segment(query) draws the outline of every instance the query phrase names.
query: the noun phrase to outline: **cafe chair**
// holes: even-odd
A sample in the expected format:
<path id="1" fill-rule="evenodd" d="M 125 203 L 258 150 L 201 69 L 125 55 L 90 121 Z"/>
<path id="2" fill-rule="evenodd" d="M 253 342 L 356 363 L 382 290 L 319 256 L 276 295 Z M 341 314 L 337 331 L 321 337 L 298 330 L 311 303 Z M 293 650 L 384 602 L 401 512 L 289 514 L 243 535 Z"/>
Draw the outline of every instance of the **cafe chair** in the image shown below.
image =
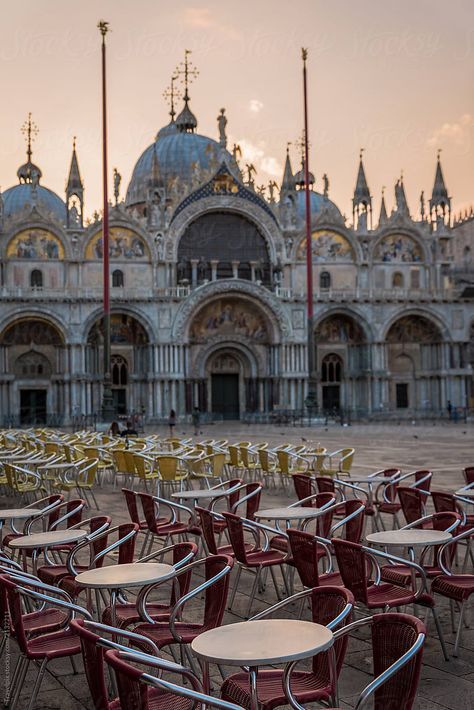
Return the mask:
<path id="1" fill-rule="evenodd" d="M 411 710 L 416 699 L 422 664 L 422 656 L 426 633 L 425 625 L 417 618 L 406 614 L 394 613 L 384 613 L 356 621 L 335 632 L 334 636 L 338 640 L 365 626 L 370 626 L 371 635 L 374 679 L 361 691 L 353 710 L 365 710 L 370 707 L 376 710 Z M 295 663 L 288 667 L 285 679 L 285 687 L 287 702 L 296 710 L 305 710 L 293 693 L 293 676 Z M 326 710 L 341 710 L 333 707 Z"/>
<path id="2" fill-rule="evenodd" d="M 441 548 L 438 558 L 443 572 L 433 580 L 431 587 L 431 593 L 440 595 L 450 600 L 451 614 L 451 619 L 454 632 L 454 602 L 461 605 L 458 625 L 456 633 L 453 655 L 458 657 L 465 612 L 471 595 L 474 593 L 474 574 L 453 574 L 450 568 L 449 560 L 452 561 L 454 554 L 450 550 L 454 550 L 457 544 L 462 541 L 467 541 L 468 546 L 474 534 L 474 528 L 464 531 L 454 537 L 445 545 Z"/>
<path id="3" fill-rule="evenodd" d="M 115 606 L 115 622 L 120 629 L 145 621 L 149 618 L 153 621 L 164 621 L 168 620 L 177 600 L 175 585 L 172 583 L 169 603 L 158 602 L 148 603 L 146 609 L 146 615 L 140 612 L 139 596 L 135 602 L 117 602 Z M 193 561 L 197 554 L 198 548 L 196 544 L 191 542 L 181 542 L 161 549 L 139 560 L 137 564 L 149 562 L 164 562 L 167 555 L 171 553 L 172 557 L 171 565 L 177 570 Z M 178 598 L 185 596 L 189 590 L 191 579 L 191 570 L 186 574 L 180 575 L 178 579 Z M 102 619 L 104 624 L 112 624 L 112 609 L 108 605 L 103 612 Z"/>
<path id="4" fill-rule="evenodd" d="M 33 710 L 43 679 L 48 663 L 54 659 L 70 657 L 74 668 L 74 657 L 82 652 L 79 639 L 69 623 L 62 628 L 54 632 L 29 636 L 25 624 L 23 608 L 23 604 L 31 601 L 40 602 L 67 612 L 68 616 L 67 623 L 77 614 L 90 618 L 89 613 L 84 609 L 72 603 L 70 599 L 54 597 L 35 590 L 35 581 L 25 577 L 16 579 L 13 575 L 7 576 L 2 574 L 2 581 L 6 586 L 10 616 L 15 635 L 20 651 L 20 655 L 14 671 L 9 696 L 7 704 L 10 710 L 14 710 L 20 696 L 31 661 L 39 664 L 38 674 L 32 689 L 28 687 L 27 691 L 29 698 L 28 710 Z"/>
<path id="5" fill-rule="evenodd" d="M 243 710 L 241 706 L 204 694 L 201 684 L 196 675 L 184 666 L 145 654 L 141 654 L 129 649 L 107 651 L 105 657 L 106 663 L 114 670 L 119 693 L 120 707 L 130 710 L 190 710 L 208 707 L 215 707 L 221 710 Z M 179 685 L 163 678 L 161 674 L 164 671 L 180 675 L 187 686 Z M 152 675 L 137 668 L 139 664 L 156 669 L 159 677 Z"/>
<path id="6" fill-rule="evenodd" d="M 344 660 L 348 637 L 343 635 L 330 650 L 313 656 L 311 670 L 293 670 L 291 691 L 294 699 L 300 703 L 309 703 L 327 701 L 336 694 L 336 683 Z M 300 601 L 310 601 L 312 622 L 326 626 L 332 630 L 350 622 L 354 600 L 351 592 L 341 587 L 321 587 L 300 592 L 276 604 L 250 619 L 248 623 L 265 618 L 288 605 Z M 284 687 L 285 671 L 281 669 L 260 669 L 257 676 L 257 689 L 258 705 L 260 710 L 270 710 L 288 703 Z M 221 693 L 223 700 L 234 702 L 246 708 L 251 708 L 251 698 L 249 674 L 245 671 L 229 675 L 222 684 Z"/>
<path id="7" fill-rule="evenodd" d="M 134 631 L 143 635 L 153 641 L 159 649 L 168 646 L 178 645 L 183 653 L 187 655 L 192 667 L 197 665 L 187 647 L 199 634 L 221 625 L 227 601 L 230 575 L 233 565 L 233 561 L 231 557 L 224 555 L 216 555 L 195 561 L 179 570 L 175 578 L 179 581 L 180 576 L 195 572 L 199 577 L 200 581 L 197 587 L 191 590 L 177 601 L 168 620 L 164 622 L 156 622 L 150 617 L 147 623 L 142 623 L 135 627 Z M 201 599 L 204 593 L 204 609 L 200 620 L 197 619 L 193 610 L 193 621 L 183 620 L 184 606 L 195 599 Z M 153 589 L 164 582 L 147 586 L 140 596 L 141 609 L 147 614 L 148 598 Z M 204 573 L 204 581 L 202 581 L 201 573 Z"/>
<path id="8" fill-rule="evenodd" d="M 426 592 L 427 582 L 425 572 L 419 564 L 376 549 L 334 538 L 332 541 L 337 559 L 338 566 L 344 586 L 352 592 L 356 601 L 368 610 L 381 609 L 386 612 L 392 608 L 413 604 L 420 605 L 432 612 L 445 660 L 449 661 L 440 624 L 433 597 Z M 418 586 L 412 581 L 411 587 L 403 587 L 381 581 L 380 560 L 402 564 L 413 570 Z M 374 570 L 375 578 L 370 580 L 368 570 Z"/>

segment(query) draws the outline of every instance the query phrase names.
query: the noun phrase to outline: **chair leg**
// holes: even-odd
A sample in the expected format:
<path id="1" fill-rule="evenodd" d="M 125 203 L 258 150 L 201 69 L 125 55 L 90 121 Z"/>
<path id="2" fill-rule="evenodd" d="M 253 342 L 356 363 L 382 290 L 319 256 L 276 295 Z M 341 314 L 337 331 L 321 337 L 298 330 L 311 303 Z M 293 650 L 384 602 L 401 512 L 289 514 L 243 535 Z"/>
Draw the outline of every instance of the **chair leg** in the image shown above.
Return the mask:
<path id="1" fill-rule="evenodd" d="M 273 566 L 270 566 L 270 572 L 277 597 L 278 601 L 282 600 L 281 599 L 280 591 L 279 590 L 275 573 L 275 570 Z"/>
<path id="2" fill-rule="evenodd" d="M 449 657 L 446 648 L 444 638 L 436 609 L 433 607 L 431 610 L 432 612 L 440 642 L 444 657 L 446 661 L 449 661 Z"/>
<path id="3" fill-rule="evenodd" d="M 92 488 L 90 490 L 91 495 L 95 505 L 96 509 L 99 510 L 99 508 L 94 492 Z"/>
<path id="4" fill-rule="evenodd" d="M 40 666 L 36 680 L 28 707 L 28 710 L 33 710 L 35 706 L 35 702 L 43 679 L 47 664 L 47 658 L 44 658 Z"/>
<path id="5" fill-rule="evenodd" d="M 453 655 L 458 658 L 459 647 L 461 639 L 464 611 L 465 613 L 466 604 L 464 600 L 461 605 L 460 615 L 459 620 L 458 627 L 456 635 L 455 644 Z"/>
<path id="6" fill-rule="evenodd" d="M 251 607 L 254 600 L 259 580 L 261 573 L 261 568 L 260 566 L 257 570 L 251 592 L 247 609 L 246 618 L 248 619 L 250 616 Z"/>
<path id="7" fill-rule="evenodd" d="M 238 565 L 236 578 L 234 582 L 234 585 L 232 590 L 231 597 L 229 603 L 228 608 L 229 612 L 232 609 L 237 589 L 239 583 L 242 570 L 241 566 L 239 565 Z"/>
<path id="8" fill-rule="evenodd" d="M 28 668 L 29 664 L 29 660 L 23 655 L 19 660 L 17 666 L 15 670 L 15 687 L 11 701 L 10 710 L 14 710 L 15 707 L 21 693 L 22 688 L 23 684 Z M 21 667 L 18 667 L 20 663 L 21 663 Z"/>

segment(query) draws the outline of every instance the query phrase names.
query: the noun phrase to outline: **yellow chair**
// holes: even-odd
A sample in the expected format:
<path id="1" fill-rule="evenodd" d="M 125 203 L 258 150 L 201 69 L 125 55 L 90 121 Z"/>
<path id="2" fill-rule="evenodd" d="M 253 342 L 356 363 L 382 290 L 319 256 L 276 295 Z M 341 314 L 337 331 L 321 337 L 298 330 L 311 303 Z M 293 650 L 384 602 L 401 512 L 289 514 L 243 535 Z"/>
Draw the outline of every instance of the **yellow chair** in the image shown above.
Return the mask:
<path id="1" fill-rule="evenodd" d="M 241 445 L 239 448 L 240 457 L 241 459 L 244 472 L 244 476 L 246 475 L 249 481 L 256 481 L 256 472 L 261 470 L 260 462 L 258 458 L 258 454 L 247 447 Z"/>
<path id="2" fill-rule="evenodd" d="M 277 488 L 276 475 L 280 475 L 280 469 L 278 463 L 278 458 L 276 454 L 266 449 L 268 448 L 262 448 L 258 450 L 259 460 L 264 482 L 267 482 L 269 488 L 271 483 L 275 489 Z"/>
<path id="3" fill-rule="evenodd" d="M 153 464 L 152 460 L 139 454 L 133 454 L 133 457 L 136 473 L 144 485 L 145 491 L 148 492 L 148 482 L 159 479 L 159 474 L 157 468 Z"/>
<path id="4" fill-rule="evenodd" d="M 116 485 L 116 483 L 119 476 L 123 476 L 126 482 L 129 475 L 124 455 L 125 451 L 124 449 L 117 449 L 112 451 L 113 464 L 114 476 L 114 488 Z"/>
<path id="5" fill-rule="evenodd" d="M 94 502 L 97 511 L 99 508 L 94 492 L 94 487 L 99 469 L 100 463 L 98 459 L 92 459 L 79 466 L 75 482 L 75 486 L 80 497 L 84 497 L 87 502 L 89 507 L 91 507 L 88 494 L 90 493 Z"/>
<path id="6" fill-rule="evenodd" d="M 164 455 L 157 457 L 157 463 L 159 475 L 158 482 L 158 496 L 160 496 L 160 490 L 162 485 L 166 485 L 172 488 L 178 487 L 182 491 L 183 483 L 188 478 L 188 471 L 183 469 L 183 465 L 180 458 L 172 455 Z"/>
<path id="7" fill-rule="evenodd" d="M 215 453 L 203 457 L 199 459 L 191 464 L 191 477 L 198 479 L 205 479 L 207 485 L 210 489 L 210 484 L 209 479 L 215 479 L 221 484 L 226 458 L 225 453 Z"/>
<path id="8" fill-rule="evenodd" d="M 321 475 L 347 475 L 349 478 L 354 457 L 355 449 L 347 447 L 333 452 L 327 455 L 327 459 L 329 460 L 329 466 L 324 466 L 321 470 Z M 337 461 L 333 460 L 338 457 Z"/>

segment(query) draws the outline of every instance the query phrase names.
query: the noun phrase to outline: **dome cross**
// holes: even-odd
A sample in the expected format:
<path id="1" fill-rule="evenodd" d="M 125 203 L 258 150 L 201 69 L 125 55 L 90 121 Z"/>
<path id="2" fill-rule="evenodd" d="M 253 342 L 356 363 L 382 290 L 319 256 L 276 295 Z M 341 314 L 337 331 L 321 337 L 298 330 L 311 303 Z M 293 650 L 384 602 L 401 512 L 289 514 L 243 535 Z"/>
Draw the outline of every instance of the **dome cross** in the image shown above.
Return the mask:
<path id="1" fill-rule="evenodd" d="M 32 115 L 29 111 L 27 122 L 26 120 L 22 127 L 21 131 L 24 136 L 26 140 L 27 146 L 27 159 L 29 163 L 31 161 L 32 151 L 32 144 L 39 132 L 37 125 L 32 121 Z"/>

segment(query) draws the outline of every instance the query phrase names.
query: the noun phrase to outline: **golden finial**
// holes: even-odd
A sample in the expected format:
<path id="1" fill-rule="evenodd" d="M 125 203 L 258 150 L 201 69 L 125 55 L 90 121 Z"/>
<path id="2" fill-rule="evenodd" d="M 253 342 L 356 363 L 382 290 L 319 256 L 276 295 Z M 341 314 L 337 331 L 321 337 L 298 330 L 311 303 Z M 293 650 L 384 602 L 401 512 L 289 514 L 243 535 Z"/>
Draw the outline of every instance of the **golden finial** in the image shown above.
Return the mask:
<path id="1" fill-rule="evenodd" d="M 363 154 L 365 150 L 365 148 L 361 147 L 360 150 L 360 158 L 361 162 L 363 158 Z"/>
<path id="2" fill-rule="evenodd" d="M 170 109 L 170 115 L 173 122 L 175 113 L 174 107 L 174 103 L 175 99 L 181 98 L 181 93 L 179 89 L 175 88 L 175 83 L 178 78 L 178 74 L 174 74 L 171 78 L 170 85 L 171 86 L 167 87 L 163 93 L 163 98 L 168 101 L 169 99 Z"/>
<path id="3" fill-rule="evenodd" d="M 185 49 L 185 55 L 184 62 L 181 62 L 176 69 L 175 73 L 177 76 L 182 75 L 183 77 L 182 81 L 184 85 L 185 92 L 184 97 L 185 102 L 189 101 L 188 88 L 193 79 L 197 78 L 199 72 L 195 66 L 188 60 L 188 55 L 191 54 L 191 50 Z"/>
<path id="4" fill-rule="evenodd" d="M 31 111 L 28 115 L 28 118 L 23 125 L 21 129 L 22 134 L 24 135 L 27 143 L 27 154 L 28 162 L 32 161 L 31 160 L 32 152 L 32 144 L 35 138 L 39 131 L 38 127 L 32 120 L 32 116 Z"/>
<path id="5" fill-rule="evenodd" d="M 109 28 L 109 22 L 104 20 L 100 20 L 97 25 L 98 28 L 105 42 L 105 35 L 110 31 Z"/>
<path id="6" fill-rule="evenodd" d="M 437 158 L 438 162 L 440 161 L 440 157 L 442 150 L 442 148 L 438 148 L 437 151 Z"/>

